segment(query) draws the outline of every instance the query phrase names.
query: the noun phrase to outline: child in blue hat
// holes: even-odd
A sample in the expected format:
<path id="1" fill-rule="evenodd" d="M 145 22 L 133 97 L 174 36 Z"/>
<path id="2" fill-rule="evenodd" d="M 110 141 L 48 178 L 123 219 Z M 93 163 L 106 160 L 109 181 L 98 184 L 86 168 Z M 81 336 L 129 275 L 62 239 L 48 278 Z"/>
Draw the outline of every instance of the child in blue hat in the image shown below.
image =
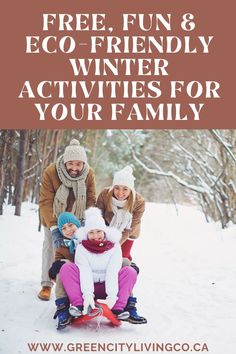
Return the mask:
<path id="1" fill-rule="evenodd" d="M 55 261 L 49 270 L 49 277 L 53 280 L 55 280 L 58 273 L 59 273 L 61 266 L 65 263 L 64 258 L 73 262 L 74 260 L 74 256 L 76 240 L 75 236 L 76 232 L 81 225 L 79 220 L 76 217 L 76 216 L 69 212 L 64 212 L 59 215 L 58 220 L 58 227 L 60 231 L 63 236 L 64 247 L 60 247 L 56 249 L 55 256 Z"/>
<path id="2" fill-rule="evenodd" d="M 76 217 L 76 216 L 71 213 L 67 212 L 64 212 L 59 215 L 58 220 L 58 227 L 60 231 L 64 238 L 63 240 L 66 247 L 69 247 L 70 251 L 70 253 L 74 253 L 75 234 L 77 230 L 81 225 L 79 220 Z"/>
<path id="3" fill-rule="evenodd" d="M 76 245 L 76 233 L 81 225 L 79 220 L 72 213 L 64 212 L 59 215 L 58 220 L 58 228 L 63 236 L 64 247 L 60 247 L 56 249 L 54 262 L 49 270 L 49 277 L 58 283 L 57 276 L 63 264 L 68 260 L 74 263 L 74 256 Z M 70 304 L 67 296 L 57 298 L 55 302 L 57 307 L 57 310 L 54 316 L 54 319 L 58 318 L 58 324 L 57 329 L 61 329 L 65 327 L 70 323 L 70 319 L 69 308 Z"/>

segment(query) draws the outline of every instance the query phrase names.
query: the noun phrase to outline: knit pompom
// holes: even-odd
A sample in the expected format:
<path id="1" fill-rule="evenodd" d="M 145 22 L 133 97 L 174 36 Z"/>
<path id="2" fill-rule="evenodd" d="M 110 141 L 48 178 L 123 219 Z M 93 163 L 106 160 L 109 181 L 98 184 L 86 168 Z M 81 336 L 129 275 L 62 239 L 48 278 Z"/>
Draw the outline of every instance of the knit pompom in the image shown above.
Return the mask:
<path id="1" fill-rule="evenodd" d="M 127 166 L 122 170 L 125 172 L 131 174 L 133 174 L 133 168 L 131 166 Z"/>
<path id="2" fill-rule="evenodd" d="M 102 215 L 101 210 L 95 207 L 90 207 L 89 209 L 85 210 L 84 215 L 85 215 L 85 219 L 91 218 L 102 217 Z"/>
<path id="3" fill-rule="evenodd" d="M 104 231 L 105 233 L 107 228 L 105 222 L 105 221 L 102 216 L 101 210 L 95 207 L 91 207 L 84 212 L 85 218 L 85 225 L 86 233 L 90 231 L 91 230 L 95 230 L 95 229 Z"/>
<path id="4" fill-rule="evenodd" d="M 76 146 L 80 145 L 80 144 L 79 140 L 75 139 L 72 139 L 70 143 L 70 146 L 78 145 Z"/>

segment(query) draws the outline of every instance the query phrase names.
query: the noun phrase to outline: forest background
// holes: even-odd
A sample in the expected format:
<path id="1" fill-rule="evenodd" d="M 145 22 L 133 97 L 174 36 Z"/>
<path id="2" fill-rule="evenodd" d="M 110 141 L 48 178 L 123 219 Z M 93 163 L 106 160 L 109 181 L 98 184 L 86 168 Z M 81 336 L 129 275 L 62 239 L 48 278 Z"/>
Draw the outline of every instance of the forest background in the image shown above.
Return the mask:
<path id="1" fill-rule="evenodd" d="M 95 172 L 98 194 L 102 188 L 111 184 L 113 173 L 127 165 L 131 165 L 134 170 L 136 190 L 143 195 L 148 202 L 173 204 L 178 214 L 178 205 L 194 205 L 203 211 L 207 221 L 220 221 L 223 228 L 236 221 L 236 130 L 0 130 L 0 215 L 4 214 L 4 206 L 10 204 L 15 206 L 15 215 L 21 215 L 21 203 L 27 200 L 38 204 L 40 183 L 43 171 L 51 163 L 56 161 L 57 157 L 61 155 L 72 138 L 77 138 L 86 150 L 89 162 Z"/>

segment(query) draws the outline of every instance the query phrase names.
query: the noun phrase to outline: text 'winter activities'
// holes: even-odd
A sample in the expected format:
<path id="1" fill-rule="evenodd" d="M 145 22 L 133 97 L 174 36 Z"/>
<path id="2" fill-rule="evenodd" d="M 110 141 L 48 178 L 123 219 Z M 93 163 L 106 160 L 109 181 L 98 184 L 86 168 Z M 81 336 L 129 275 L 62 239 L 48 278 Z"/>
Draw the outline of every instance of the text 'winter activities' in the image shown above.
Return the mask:
<path id="1" fill-rule="evenodd" d="M 41 16 L 41 35 L 25 35 L 25 52 L 26 56 L 48 58 L 50 70 L 31 80 L 27 78 L 19 88 L 18 98 L 35 107 L 35 119 L 42 121 L 54 120 L 59 122 L 64 120 L 85 121 L 182 121 L 192 120 L 196 122 L 203 118 L 206 106 L 214 104 L 215 100 L 221 97 L 221 84 L 213 77 L 208 76 L 206 80 L 196 74 L 194 63 L 199 63 L 199 67 L 204 66 L 204 59 L 214 51 L 214 36 L 209 33 L 199 35 L 201 30 L 197 26 L 197 21 L 193 13 L 184 13 L 180 16 L 169 14 L 152 13 L 148 14 L 123 13 L 118 16 L 115 23 L 111 22 L 109 16 L 104 13 L 98 14 L 64 14 L 46 13 Z M 187 64 L 183 70 L 182 60 Z"/>

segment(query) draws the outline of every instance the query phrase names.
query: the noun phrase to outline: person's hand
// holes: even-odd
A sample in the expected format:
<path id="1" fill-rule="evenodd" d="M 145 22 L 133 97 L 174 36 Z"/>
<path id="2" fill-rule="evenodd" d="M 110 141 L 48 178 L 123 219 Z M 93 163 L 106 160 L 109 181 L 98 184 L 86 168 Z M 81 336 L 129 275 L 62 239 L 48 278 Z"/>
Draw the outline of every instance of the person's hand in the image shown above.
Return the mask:
<path id="1" fill-rule="evenodd" d="M 130 229 L 126 229 L 122 232 L 122 236 L 120 242 L 121 245 L 128 239 L 130 235 L 130 231 L 132 231 Z"/>
<path id="2" fill-rule="evenodd" d="M 54 262 L 53 263 L 50 269 L 49 270 L 49 277 L 54 280 L 55 280 L 58 273 L 59 273 L 62 266 L 65 262 L 65 261 L 58 260 Z"/>
<path id="3" fill-rule="evenodd" d="M 95 308 L 95 304 L 94 299 L 92 295 L 87 295 L 83 297 L 85 298 L 84 299 L 83 308 L 84 306 L 83 313 L 84 315 L 90 312 L 91 312 L 91 310 Z"/>
<path id="4" fill-rule="evenodd" d="M 117 298 L 115 297 L 108 297 L 110 296 L 106 297 L 104 304 L 105 303 L 111 310 L 115 304 L 117 300 Z"/>
<path id="5" fill-rule="evenodd" d="M 58 228 L 54 228 L 52 231 L 51 229 L 52 237 L 55 248 L 65 247 L 64 241 L 63 240 L 63 236 L 60 232 Z"/>

